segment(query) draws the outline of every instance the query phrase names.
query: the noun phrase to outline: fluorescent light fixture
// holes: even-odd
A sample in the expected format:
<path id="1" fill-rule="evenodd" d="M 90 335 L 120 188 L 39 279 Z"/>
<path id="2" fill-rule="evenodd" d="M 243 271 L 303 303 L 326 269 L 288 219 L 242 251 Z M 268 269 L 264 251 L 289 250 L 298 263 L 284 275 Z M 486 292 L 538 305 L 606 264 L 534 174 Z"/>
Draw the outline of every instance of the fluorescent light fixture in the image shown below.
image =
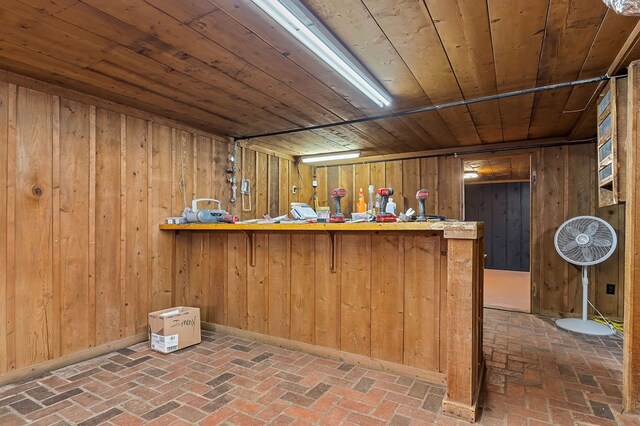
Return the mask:
<path id="1" fill-rule="evenodd" d="M 299 0 L 251 0 L 260 8 L 328 65 L 381 108 L 390 105 L 391 101 L 390 95 L 384 89 L 375 79 L 357 60 L 305 6 Z"/>
<path id="2" fill-rule="evenodd" d="M 474 172 L 465 172 L 464 175 L 464 179 L 470 179 L 477 178 L 479 176 L 478 173 Z"/>
<path id="3" fill-rule="evenodd" d="M 324 162 L 336 160 L 349 159 L 356 158 L 360 157 L 360 151 L 351 151 L 347 152 L 342 152 L 309 156 L 302 157 L 302 162 L 307 163 Z"/>

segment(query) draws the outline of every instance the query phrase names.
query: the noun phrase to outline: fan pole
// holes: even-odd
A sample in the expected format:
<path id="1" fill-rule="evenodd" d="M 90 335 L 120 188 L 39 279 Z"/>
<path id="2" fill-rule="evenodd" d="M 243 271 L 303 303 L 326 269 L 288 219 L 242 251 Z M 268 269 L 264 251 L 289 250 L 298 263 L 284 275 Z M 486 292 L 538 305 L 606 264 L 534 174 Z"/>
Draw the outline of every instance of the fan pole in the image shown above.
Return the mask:
<path id="1" fill-rule="evenodd" d="M 583 304 L 582 309 L 582 320 L 587 322 L 588 299 L 588 288 L 589 284 L 587 272 L 587 266 L 582 266 L 582 275 L 583 295 L 582 300 Z"/>

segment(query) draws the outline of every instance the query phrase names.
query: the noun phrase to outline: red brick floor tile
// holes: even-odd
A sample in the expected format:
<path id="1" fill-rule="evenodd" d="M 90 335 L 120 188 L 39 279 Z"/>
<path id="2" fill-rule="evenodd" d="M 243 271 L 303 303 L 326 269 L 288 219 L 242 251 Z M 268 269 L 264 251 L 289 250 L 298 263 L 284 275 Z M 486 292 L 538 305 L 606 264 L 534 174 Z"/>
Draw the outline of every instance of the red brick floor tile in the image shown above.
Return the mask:
<path id="1" fill-rule="evenodd" d="M 249 416 L 243 413 L 236 413 L 227 419 L 227 423 L 228 422 L 235 425 L 248 426 L 257 426 L 265 424 L 265 422 Z"/>
<path id="2" fill-rule="evenodd" d="M 185 393 L 177 398 L 176 400 L 182 403 L 199 409 L 211 401 L 201 396 L 190 393 Z"/>
<path id="3" fill-rule="evenodd" d="M 348 415 L 346 420 L 354 424 L 359 425 L 373 426 L 378 425 L 385 425 L 385 422 L 356 412 L 353 412 Z"/>
<path id="4" fill-rule="evenodd" d="M 327 425 L 337 425 L 341 423 L 351 412 L 344 408 L 336 407 L 327 412 L 326 410 L 326 414 L 320 419 L 320 424 Z"/>
<path id="5" fill-rule="evenodd" d="M 256 417 L 266 421 L 273 419 L 279 416 L 286 409 L 291 406 L 291 405 L 281 400 L 275 402 L 266 406 Z"/>
<path id="6" fill-rule="evenodd" d="M 145 424 L 149 425 L 147 426 L 163 426 L 171 424 L 174 422 L 178 421 L 179 419 L 172 414 L 170 413 L 157 418 Z"/>
<path id="7" fill-rule="evenodd" d="M 146 423 L 143 419 L 128 413 L 121 413 L 121 414 L 111 419 L 110 422 L 118 426 L 137 426 L 142 425 Z"/>
<path id="8" fill-rule="evenodd" d="M 431 421 L 432 423 L 435 419 L 436 415 L 430 412 L 421 409 L 417 409 L 412 407 L 404 406 L 400 405 L 397 409 L 396 413 L 416 420 L 427 422 Z"/>
<path id="9" fill-rule="evenodd" d="M 171 414 L 182 420 L 189 422 L 191 424 L 195 424 L 206 416 L 206 414 L 192 407 L 188 406 L 180 406 L 172 411 Z"/>
<path id="10" fill-rule="evenodd" d="M 361 397 L 360 401 L 361 403 L 372 406 L 376 406 L 384 399 L 388 392 L 378 388 L 373 388 Z"/>
<path id="11" fill-rule="evenodd" d="M 63 418 L 56 414 L 53 414 L 40 419 L 34 422 L 27 423 L 31 426 L 43 426 L 58 425 L 68 423 Z"/>
<path id="12" fill-rule="evenodd" d="M 284 414 L 297 419 L 305 421 L 312 422 L 318 421 L 321 417 L 321 413 L 313 410 L 297 406 L 290 406 L 284 410 Z"/>
<path id="13" fill-rule="evenodd" d="M 334 394 L 328 392 L 322 396 L 314 403 L 310 406 L 315 410 L 321 412 L 327 412 L 333 407 L 335 407 L 338 402 L 341 398 Z"/>
<path id="14" fill-rule="evenodd" d="M 58 414 L 68 420 L 75 423 L 79 423 L 84 420 L 85 420 L 94 416 L 95 414 L 79 405 L 72 405 L 60 411 L 59 410 Z"/>
<path id="15" fill-rule="evenodd" d="M 269 424 L 276 425 L 290 425 L 292 424 L 297 420 L 289 416 L 282 414 L 275 417 L 275 419 Z"/>
<path id="16" fill-rule="evenodd" d="M 230 417 L 235 414 L 235 411 L 227 407 L 222 407 L 213 413 L 204 418 L 200 423 L 200 425 L 205 426 L 211 426 L 220 424 Z"/>
<path id="17" fill-rule="evenodd" d="M 15 414 L 6 414 L 8 415 L 0 416 L 0 424 L 5 425 L 22 425 L 27 424 L 27 421 L 25 420 L 21 417 Z"/>
<path id="18" fill-rule="evenodd" d="M 527 408 L 537 411 L 548 413 L 548 405 L 547 398 L 533 394 L 531 395 L 527 395 Z"/>
<path id="19" fill-rule="evenodd" d="M 387 421 L 392 418 L 399 404 L 392 402 L 388 401 L 384 401 L 378 405 L 372 415 L 377 418 Z"/>
<path id="20" fill-rule="evenodd" d="M 236 399 L 230 403 L 229 402 L 229 407 L 237 411 L 242 412 L 251 416 L 254 416 L 263 410 L 263 406 L 252 402 L 240 399 Z"/>
<path id="21" fill-rule="evenodd" d="M 363 414 L 369 414 L 373 411 L 373 407 L 350 399 L 344 398 L 338 402 L 338 405 L 349 410 Z"/>

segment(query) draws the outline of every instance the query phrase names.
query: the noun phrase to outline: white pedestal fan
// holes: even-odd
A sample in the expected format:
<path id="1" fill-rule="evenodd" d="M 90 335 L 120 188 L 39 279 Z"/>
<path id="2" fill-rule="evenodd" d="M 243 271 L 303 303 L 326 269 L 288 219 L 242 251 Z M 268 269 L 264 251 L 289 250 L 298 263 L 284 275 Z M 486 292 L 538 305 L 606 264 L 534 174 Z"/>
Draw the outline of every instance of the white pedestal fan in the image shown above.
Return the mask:
<path id="1" fill-rule="evenodd" d="M 603 262 L 612 255 L 616 248 L 617 242 L 617 237 L 613 227 L 601 218 L 590 216 L 578 216 L 568 220 L 559 227 L 554 238 L 555 247 L 559 255 L 568 262 L 582 267 L 582 281 L 583 289 L 582 318 L 566 318 L 556 320 L 556 326 L 571 331 L 592 335 L 611 336 L 614 332 L 609 326 L 587 319 L 588 303 L 588 280 L 587 267 Z"/>

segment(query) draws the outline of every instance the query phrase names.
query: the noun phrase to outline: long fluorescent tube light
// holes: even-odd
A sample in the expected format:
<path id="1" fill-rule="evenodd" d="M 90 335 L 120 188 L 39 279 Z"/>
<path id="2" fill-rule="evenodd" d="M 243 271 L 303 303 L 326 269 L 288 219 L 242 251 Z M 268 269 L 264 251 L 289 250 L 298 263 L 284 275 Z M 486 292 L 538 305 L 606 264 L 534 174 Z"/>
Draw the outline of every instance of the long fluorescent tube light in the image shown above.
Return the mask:
<path id="1" fill-rule="evenodd" d="M 391 97 L 384 89 L 330 32 L 313 15 L 299 0 L 251 0 L 260 8 L 334 70 L 381 108 L 390 105 Z"/>
<path id="2" fill-rule="evenodd" d="M 345 152 L 328 154 L 324 154 L 313 156 L 306 156 L 302 158 L 302 163 L 308 163 L 323 162 L 337 160 L 357 158 L 360 156 L 360 151 L 351 151 Z"/>
<path id="3" fill-rule="evenodd" d="M 465 172 L 464 175 L 464 179 L 470 179 L 477 178 L 479 176 L 478 173 L 474 172 Z"/>

